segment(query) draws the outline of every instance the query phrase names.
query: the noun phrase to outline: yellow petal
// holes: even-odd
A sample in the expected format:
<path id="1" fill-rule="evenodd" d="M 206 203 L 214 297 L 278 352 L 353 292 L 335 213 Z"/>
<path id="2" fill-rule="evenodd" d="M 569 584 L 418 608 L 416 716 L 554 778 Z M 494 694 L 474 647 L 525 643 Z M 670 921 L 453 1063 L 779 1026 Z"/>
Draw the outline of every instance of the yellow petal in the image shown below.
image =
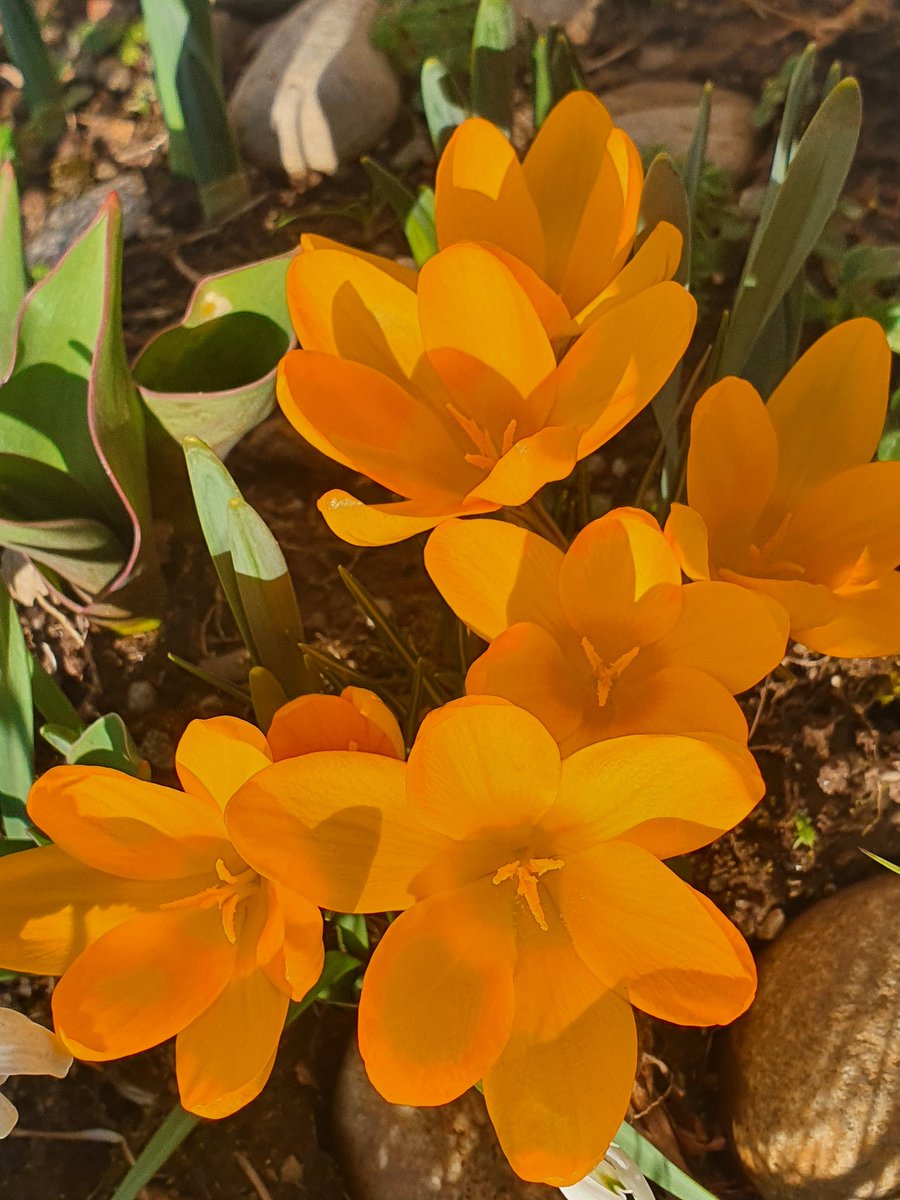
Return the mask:
<path id="1" fill-rule="evenodd" d="M 555 344 L 564 341 L 578 332 L 566 307 L 559 295 L 525 262 L 497 246 L 486 243 L 478 243 L 481 247 L 497 257 L 511 274 L 527 296 L 542 324 L 549 340 Z"/>
<path id="2" fill-rule="evenodd" d="M 27 807 L 32 820 L 65 852 L 90 867 L 131 880 L 165 880 L 194 875 L 209 870 L 227 848 L 227 840 L 219 812 L 201 798 L 139 780 L 111 768 L 84 766 L 59 766 L 45 773 L 31 788 Z"/>
<path id="3" fill-rule="evenodd" d="M 683 239 L 679 229 L 667 222 L 660 222 L 649 235 L 630 262 L 618 273 L 604 290 L 576 315 L 575 322 L 582 330 L 600 316 L 626 299 L 662 282 L 672 279 L 678 268 L 682 255 Z"/>
<path id="4" fill-rule="evenodd" d="M 311 253 L 320 250 L 332 250 L 351 254 L 378 268 L 413 291 L 417 288 L 418 272 L 415 268 L 403 265 L 395 260 L 372 254 L 355 247 L 346 245 L 340 242 L 322 235 L 303 233 L 300 240 L 301 249 L 305 253 Z"/>
<path id="5" fill-rule="evenodd" d="M 710 578 L 709 557 L 709 536 L 705 521 L 701 515 L 692 508 L 676 502 L 672 504 L 670 512 L 665 528 L 665 534 L 673 548 L 685 575 L 694 580 L 704 580 Z"/>
<path id="6" fill-rule="evenodd" d="M 343 751 L 323 751 L 276 763 L 251 779 L 229 804 L 226 819 L 231 837 L 244 859 L 266 877 L 285 887 L 302 886 L 304 895 L 319 906 L 341 912 L 383 912 L 407 908 L 413 901 L 410 883 L 446 844 L 446 839 L 426 827 L 406 797 L 406 764 L 382 755 Z"/>
<path id="7" fill-rule="evenodd" d="M 231 796 L 250 777 L 273 760 L 266 738 L 256 726 L 230 716 L 191 721 L 180 740 L 175 755 L 176 770 L 185 792 L 210 801 L 218 810 L 223 810 Z"/>
<path id="8" fill-rule="evenodd" d="M 425 566 L 439 592 L 458 617 L 481 637 L 490 640 L 512 624 L 528 620 L 554 632 L 568 628 L 558 599 L 558 577 L 563 555 L 559 549 L 534 533 L 508 523 L 490 520 L 446 521 L 431 534 L 425 548 Z"/>
<path id="9" fill-rule="evenodd" d="M 721 567 L 719 574 L 722 579 L 757 591 L 779 604 L 788 612 L 792 631 L 826 623 L 834 617 L 836 610 L 836 603 L 833 591 L 824 585 L 795 580 L 768 579 L 745 575 Z"/>
<path id="10" fill-rule="evenodd" d="M 700 900 L 697 893 L 644 849 L 624 842 L 613 842 L 567 857 L 565 867 L 548 879 L 547 888 L 555 898 L 577 951 L 587 967 L 636 1006 L 658 1018 L 688 1025 L 727 1024 L 746 1010 L 755 995 L 756 975 L 752 957 L 743 940 L 714 907 Z"/>
<path id="11" fill-rule="evenodd" d="M 778 441 L 779 463 L 775 502 L 780 511 L 792 510 L 805 490 L 832 475 L 870 461 L 878 445 L 886 415 L 892 358 L 883 329 L 872 319 L 860 318 L 838 325 L 816 341 L 800 359 L 768 400 L 767 411 Z"/>
<path id="12" fill-rule="evenodd" d="M 530 829 L 554 802 L 560 776 L 559 750 L 549 733 L 534 716 L 512 705 L 479 705 L 450 703 L 426 716 L 409 756 L 407 771 L 408 804 L 425 825 L 449 837 L 467 839 L 493 828 Z"/>
<path id="13" fill-rule="evenodd" d="M 381 546 L 395 543 L 433 528 L 442 522 L 458 516 L 477 515 L 496 510 L 501 505 L 483 501 L 467 501 L 459 504 L 441 503 L 430 505 L 415 501 L 406 501 L 367 505 L 339 489 L 335 489 L 322 496 L 318 502 L 319 509 L 332 531 L 345 541 L 357 546 Z"/>
<path id="14" fill-rule="evenodd" d="M 835 609 L 833 618 L 828 623 L 810 628 L 798 627 L 794 632 L 794 638 L 808 647 L 821 653 L 842 657 L 862 658 L 900 654 L 900 575 L 893 570 L 868 583 L 855 587 L 841 588 L 834 596 Z"/>
<path id="15" fill-rule="evenodd" d="M 633 1015 L 627 1003 L 604 986 L 579 958 L 557 917 L 550 917 L 550 930 L 542 931 L 529 917 L 519 923 L 519 952 L 515 978 L 515 1013 L 510 1037 L 497 1062 L 484 1074 L 484 1095 L 503 1150 L 516 1172 L 525 1179 L 560 1186 L 574 1184 L 588 1174 L 601 1159 L 625 1115 L 630 1098 L 637 1061 L 637 1041 Z"/>
<path id="16" fill-rule="evenodd" d="M 435 211 L 439 245 L 443 248 L 459 242 L 482 241 L 499 246 L 541 273 L 544 265 L 544 238 L 536 208 L 527 188 L 522 168 L 510 143 L 493 123 L 480 118 L 469 118 L 457 128 L 442 154 L 436 174 Z"/>
<path id="17" fill-rule="evenodd" d="M 579 456 L 578 430 L 571 427 L 549 426 L 516 442 L 508 452 L 501 457 L 484 480 L 468 494 L 467 500 L 499 506 L 513 507 L 529 502 L 545 483 L 565 478 L 571 473 Z"/>
<path id="18" fill-rule="evenodd" d="M 435 895 L 416 904 L 390 925 L 379 943 L 365 975 L 359 1010 L 359 1044 L 369 1078 L 378 1091 L 393 1104 L 434 1105 L 450 1102 L 479 1080 L 495 1061 L 509 1035 L 513 1012 L 513 974 L 516 952 L 511 902 L 506 889 L 495 887 L 489 877 L 465 887 Z"/>
<path id="19" fill-rule="evenodd" d="M 763 796 L 764 784 L 751 754 L 735 742 L 722 738 L 643 734 L 612 739 L 588 746 L 564 760 L 558 800 L 540 824 L 562 854 L 579 852 L 599 843 L 626 838 L 659 857 L 671 857 L 703 846 L 740 822 Z"/>
<path id="20" fill-rule="evenodd" d="M 746 745 L 748 733 L 746 721 L 740 708 L 727 688 L 716 678 L 702 670 L 686 665 L 658 666 L 651 656 L 646 667 L 639 656 L 612 686 L 607 704 L 602 711 L 605 719 L 600 736 L 617 737 L 627 734 L 686 734 L 695 735 L 716 734 Z"/>
<path id="21" fill-rule="evenodd" d="M 65 973 L 54 990 L 52 1001 L 55 1027 L 63 1041 L 76 1057 L 92 1061 L 103 1061 L 127 1056 L 158 1045 L 190 1025 L 217 997 L 231 977 L 236 948 L 227 941 L 218 907 L 206 908 L 176 908 L 140 915 L 108 932 L 90 945 Z"/>
<path id="22" fill-rule="evenodd" d="M 402 758 L 404 753 L 403 739 L 395 718 L 374 693 L 361 689 L 345 689 L 341 696 L 313 694 L 299 697 L 277 711 L 270 726 L 267 737 L 275 761 L 323 750 L 356 750 Z M 369 716 L 369 711 L 378 716 L 378 721 Z"/>
<path id="23" fill-rule="evenodd" d="M 619 178 L 623 199 L 623 208 L 618 240 L 611 268 L 611 277 L 623 269 L 633 244 L 637 228 L 644 182 L 643 167 L 639 149 L 623 129 L 616 127 L 611 131 L 607 144 L 607 151 L 612 159 Z"/>

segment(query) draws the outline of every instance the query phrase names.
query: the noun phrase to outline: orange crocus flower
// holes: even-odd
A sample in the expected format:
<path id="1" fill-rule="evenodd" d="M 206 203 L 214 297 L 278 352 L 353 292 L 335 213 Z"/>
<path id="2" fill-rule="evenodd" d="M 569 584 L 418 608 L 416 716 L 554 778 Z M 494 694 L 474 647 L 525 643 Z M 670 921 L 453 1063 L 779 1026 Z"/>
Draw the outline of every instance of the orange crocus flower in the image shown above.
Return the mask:
<path id="1" fill-rule="evenodd" d="M 623 130 L 616 128 L 604 105 L 588 91 L 574 91 L 559 102 L 546 119 L 521 164 L 510 142 L 494 124 L 478 117 L 466 120 L 454 132 L 438 164 L 435 194 L 435 221 L 440 248 L 463 241 L 488 242 L 505 261 L 517 260 L 519 282 L 538 295 L 548 290 L 578 330 L 624 299 L 672 277 L 680 263 L 683 238 L 673 225 L 660 222 L 628 263 L 634 245 L 644 174 L 638 150 Z"/>
<path id="2" fill-rule="evenodd" d="M 499 521 L 448 522 L 433 532 L 424 550 L 427 570 L 444 598 L 459 618 L 491 645 L 468 669 L 466 691 L 503 697 L 537 715 L 557 740 L 564 755 L 600 739 L 632 733 L 718 733 L 745 743 L 748 727 L 732 694 L 747 690 L 782 660 L 787 638 L 787 621 L 781 608 L 734 585 L 708 582 L 683 585 L 678 560 L 653 517 L 637 509 L 618 509 L 586 526 L 565 554 L 535 534 Z"/>
<path id="3" fill-rule="evenodd" d="M 301 876 L 309 895 L 325 907 L 352 912 L 401 911 L 377 945 L 364 978 L 359 1014 L 360 1047 L 370 1079 L 386 1100 L 405 1105 L 442 1105 L 482 1079 L 487 1106 L 505 1152 L 521 1177 L 560 1185 L 579 1181 L 601 1159 L 627 1108 L 635 1070 L 636 1040 L 631 1003 L 665 1020 L 700 1025 L 728 1023 L 748 1007 L 756 988 L 753 961 L 740 935 L 704 896 L 692 889 L 659 860 L 710 842 L 745 816 L 762 794 L 762 782 L 748 751 L 728 740 L 639 735 L 594 744 L 562 761 L 555 741 L 534 716 L 499 699 L 463 698 L 427 716 L 406 764 L 366 754 L 322 753 L 277 764 L 256 775 L 232 798 L 225 815 L 231 836 L 248 862 L 277 882 Z"/>
<path id="4" fill-rule="evenodd" d="M 687 476 L 687 505 L 674 505 L 666 529 L 690 578 L 726 580 L 772 597 L 789 612 L 791 636 L 817 652 L 844 657 L 876 656 L 900 653 L 900 483 L 900 462 L 872 462 L 886 418 L 891 357 L 884 333 L 876 322 L 862 317 L 836 327 L 812 344 L 765 403 L 749 383 L 726 377 L 703 394 L 693 414 Z"/>
<path id="5" fill-rule="evenodd" d="M 535 304 L 509 266 L 484 246 L 460 243 L 438 253 L 421 270 L 416 291 L 358 254 L 325 248 L 299 255 L 289 270 L 288 291 L 294 325 L 304 349 L 288 353 L 280 365 L 277 396 L 286 416 L 306 440 L 329 457 L 365 475 L 406 500 L 366 506 L 342 490 L 329 491 L 318 503 L 331 528 L 344 539 L 358 545 L 382 545 L 431 528 L 450 517 L 483 513 L 528 502 L 546 482 L 567 477 L 576 463 L 618 432 L 660 389 L 687 346 L 695 322 L 696 304 L 680 285 L 665 281 L 622 301 L 594 321 L 558 364 L 550 331 L 554 316 Z"/>
<path id="6" fill-rule="evenodd" d="M 278 710 L 267 738 L 255 727 L 230 716 L 191 722 L 177 747 L 176 767 L 184 792 L 141 781 L 105 767 L 54 767 L 35 783 L 28 798 L 29 816 L 56 844 L 0 858 L 0 963 L 11 970 L 61 976 L 52 996 L 54 1023 L 62 1042 L 77 1058 L 99 1062 L 131 1055 L 176 1036 L 176 1070 L 183 1107 L 203 1117 L 225 1117 L 256 1097 L 269 1077 L 290 999 L 301 999 L 317 981 L 323 964 L 322 921 L 318 908 L 302 892 L 302 874 L 278 884 L 262 879 L 231 844 L 222 818 L 226 801 L 251 775 L 287 754 L 357 744 L 370 753 L 403 753 L 399 730 L 372 695 L 356 689 L 344 697 L 306 696 Z"/>

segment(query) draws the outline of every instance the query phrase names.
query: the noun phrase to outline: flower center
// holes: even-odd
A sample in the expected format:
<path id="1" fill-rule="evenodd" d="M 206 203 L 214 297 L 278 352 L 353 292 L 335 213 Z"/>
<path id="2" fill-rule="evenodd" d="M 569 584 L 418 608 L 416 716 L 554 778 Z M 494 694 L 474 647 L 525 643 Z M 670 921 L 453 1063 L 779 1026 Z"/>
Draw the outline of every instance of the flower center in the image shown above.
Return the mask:
<path id="1" fill-rule="evenodd" d="M 597 696 L 599 707 L 604 707 L 608 701 L 613 684 L 635 658 L 639 651 L 640 647 L 636 646 L 627 651 L 610 663 L 600 657 L 587 637 L 583 637 L 581 643 L 584 652 L 596 680 Z"/>
<path id="2" fill-rule="evenodd" d="M 805 571 L 803 565 L 792 560 L 777 558 L 777 545 L 788 529 L 793 518 L 793 513 L 787 511 L 771 536 L 762 545 L 751 544 L 748 549 L 750 571 L 763 576 L 790 580 L 803 578 Z"/>
<path id="3" fill-rule="evenodd" d="M 236 874 L 231 872 L 222 859 L 218 859 L 215 864 L 217 876 L 220 882 L 195 894 L 166 904 L 161 907 L 168 908 L 211 908 L 214 904 L 219 906 L 224 931 L 229 942 L 233 944 L 237 941 L 236 920 L 238 908 L 243 901 L 248 899 L 258 891 L 260 886 L 260 876 L 250 867 Z"/>
<path id="4" fill-rule="evenodd" d="M 477 452 L 464 454 L 465 462 L 489 471 L 494 467 L 498 460 L 510 450 L 515 442 L 517 426 L 516 418 L 511 419 L 503 434 L 499 452 L 490 433 L 457 409 L 451 402 L 446 407 L 451 415 L 473 444 Z"/>
<path id="5" fill-rule="evenodd" d="M 497 885 L 513 879 L 517 881 L 516 895 L 525 899 L 532 916 L 543 931 L 547 931 L 548 927 L 538 891 L 538 880 L 544 873 L 561 869 L 565 862 L 559 858 L 532 858 L 523 863 L 517 859 L 506 864 L 497 870 L 493 877 L 493 884 Z"/>

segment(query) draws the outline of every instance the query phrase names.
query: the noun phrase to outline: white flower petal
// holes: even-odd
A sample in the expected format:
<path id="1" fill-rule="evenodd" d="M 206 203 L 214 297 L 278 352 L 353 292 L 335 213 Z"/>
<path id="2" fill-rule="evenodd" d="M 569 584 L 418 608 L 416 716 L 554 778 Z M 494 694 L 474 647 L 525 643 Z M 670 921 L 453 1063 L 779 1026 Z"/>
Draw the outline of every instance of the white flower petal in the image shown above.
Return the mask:
<path id="1" fill-rule="evenodd" d="M 18 1119 L 18 1112 L 14 1105 L 7 1099 L 0 1094 L 0 1139 L 6 1138 L 14 1127 Z"/>
<path id="2" fill-rule="evenodd" d="M 53 1032 L 37 1024 L 16 1010 L 0 1008 L 0 1073 L 7 1075 L 50 1075 L 61 1079 L 66 1075 L 73 1061 L 71 1056 Z"/>

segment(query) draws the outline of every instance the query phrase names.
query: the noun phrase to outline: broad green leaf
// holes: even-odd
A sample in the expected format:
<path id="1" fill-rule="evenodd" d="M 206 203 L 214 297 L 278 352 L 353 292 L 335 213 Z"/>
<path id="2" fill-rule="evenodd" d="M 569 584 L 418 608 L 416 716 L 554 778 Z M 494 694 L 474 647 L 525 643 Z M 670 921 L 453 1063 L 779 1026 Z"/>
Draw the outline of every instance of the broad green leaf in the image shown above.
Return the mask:
<path id="1" fill-rule="evenodd" d="M 475 23 L 471 51 L 471 105 L 473 113 L 489 119 L 509 136 L 512 123 L 512 106 L 515 81 L 516 57 L 516 14 L 510 0 L 480 0 Z"/>
<path id="2" fill-rule="evenodd" d="M 186 436 L 202 438 L 220 458 L 225 458 L 237 442 L 272 411 L 275 401 L 275 384 L 278 361 L 295 342 L 286 297 L 286 273 L 293 256 L 292 252 L 206 278 L 197 286 L 181 322 L 158 335 L 146 345 L 134 364 L 133 374 L 150 417 L 148 428 L 154 475 L 169 489 L 172 471 L 180 472 L 181 458 L 179 447 Z"/>
<path id="3" fill-rule="evenodd" d="M 425 60 L 422 66 L 420 78 L 420 89 L 427 126 L 435 151 L 440 155 L 453 132 L 470 115 L 459 99 L 452 77 L 446 67 L 439 59 L 433 57 Z"/>
<path id="4" fill-rule="evenodd" d="M 847 251 L 842 260 L 840 278 L 842 286 L 849 287 L 864 283 L 888 283 L 900 278 L 900 245 L 858 245 Z"/>
<path id="5" fill-rule="evenodd" d="M 18 191 L 14 169 L 11 163 L 5 161 L 0 168 L 0 378 L 5 377 L 10 368 L 15 348 L 18 315 L 26 292 L 27 282 L 23 253 Z"/>
<path id="6" fill-rule="evenodd" d="M 361 914 L 351 914 L 339 913 L 334 916 L 332 923 L 335 929 L 339 946 L 341 950 L 360 959 L 368 955 L 370 948 L 370 944 L 365 916 Z"/>
<path id="7" fill-rule="evenodd" d="M 760 336 L 751 350 L 742 374 L 766 399 L 784 378 L 797 359 L 804 318 L 806 286 L 801 272 L 796 277 L 775 310 L 769 318 Z"/>
<path id="8" fill-rule="evenodd" d="M 34 738 L 29 657 L 15 607 L 5 587 L 0 587 L 0 812 L 3 835 L 8 838 L 27 839 L 29 827 L 24 810 L 24 802 L 33 781 L 34 765 Z"/>
<path id="9" fill-rule="evenodd" d="M 655 1146 L 627 1123 L 623 1122 L 613 1140 L 633 1161 L 642 1174 L 668 1191 L 677 1200 L 717 1200 L 714 1196 L 668 1160 Z"/>
<path id="10" fill-rule="evenodd" d="M 33 706 L 47 722 L 64 728 L 75 737 L 84 731 L 84 725 L 74 707 L 55 680 L 41 665 L 34 656 L 30 654 L 29 659 Z"/>
<path id="11" fill-rule="evenodd" d="M 861 118 L 860 90 L 854 79 L 846 79 L 835 87 L 814 116 L 789 162 L 784 179 L 767 211 L 763 213 L 755 243 L 751 247 L 738 290 L 719 367 L 719 375 L 741 374 L 752 348 L 816 244 L 836 204 L 850 168 L 858 140 Z"/>
<path id="12" fill-rule="evenodd" d="M 149 766 L 139 753 L 121 717 L 115 713 L 102 716 L 81 732 L 73 736 L 73 731 L 64 726 L 48 724 L 41 727 L 41 737 L 64 757 L 68 764 L 109 767 L 140 779 L 150 780 Z"/>
<path id="13" fill-rule="evenodd" d="M 94 222 L 46 277 L 29 292 L 22 305 L 15 361 L 0 389 L 0 491 L 4 496 L 0 544 L 13 545 L 41 563 L 46 552 L 53 554 L 53 569 L 63 580 L 100 582 L 104 593 L 87 608 L 90 615 L 112 620 L 130 615 L 141 606 L 151 613 L 159 601 L 159 582 L 152 540 L 142 411 L 126 365 L 121 322 L 121 208 L 114 194 L 108 198 Z M 97 571 L 85 562 L 97 559 Z"/>

